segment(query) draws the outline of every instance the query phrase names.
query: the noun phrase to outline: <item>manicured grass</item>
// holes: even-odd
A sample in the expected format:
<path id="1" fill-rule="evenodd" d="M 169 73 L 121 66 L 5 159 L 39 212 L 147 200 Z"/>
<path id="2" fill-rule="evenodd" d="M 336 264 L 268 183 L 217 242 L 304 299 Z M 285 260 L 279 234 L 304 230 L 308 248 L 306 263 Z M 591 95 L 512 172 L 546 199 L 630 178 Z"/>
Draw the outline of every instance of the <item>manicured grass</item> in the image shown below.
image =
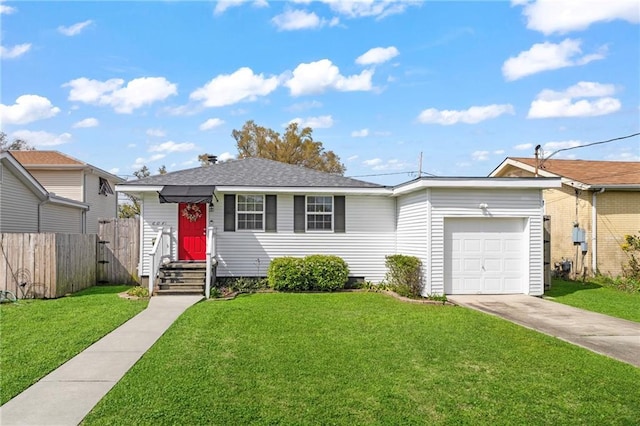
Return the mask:
<path id="1" fill-rule="evenodd" d="M 408 304 L 378 293 L 290 294 L 273 293 L 245 296 L 227 302 L 205 302 L 188 309 L 84 420 L 87 425 L 260 424 L 390 424 L 637 424 L 640 407 L 638 400 L 639 369 L 488 315 L 455 306 Z"/>
<path id="2" fill-rule="evenodd" d="M 127 290 L 128 286 L 103 286 L 86 289 L 71 296 L 53 300 L 22 300 L 14 304 L 4 304 L 0 306 L 0 337 L 1 341 L 0 360 L 0 404 L 3 404 L 19 393 L 145 308 L 148 301 L 134 301 L 121 298 L 116 294 Z"/>
<path id="3" fill-rule="evenodd" d="M 591 282 L 567 281 L 556 279 L 552 282 L 551 289 L 545 292 L 545 297 L 551 300 L 583 309 L 608 315 L 633 321 L 640 322 L 640 292 L 632 293 L 622 291 Z"/>

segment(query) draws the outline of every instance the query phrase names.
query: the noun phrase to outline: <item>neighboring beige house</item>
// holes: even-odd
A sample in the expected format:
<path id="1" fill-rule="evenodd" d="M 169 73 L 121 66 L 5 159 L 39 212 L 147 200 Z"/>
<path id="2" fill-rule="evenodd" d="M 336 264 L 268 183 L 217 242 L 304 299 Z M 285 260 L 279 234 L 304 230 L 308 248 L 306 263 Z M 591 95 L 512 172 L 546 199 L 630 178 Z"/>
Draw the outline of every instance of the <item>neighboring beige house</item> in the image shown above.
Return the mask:
<path id="1" fill-rule="evenodd" d="M 535 176 L 538 162 L 537 175 L 543 177 L 560 177 L 563 184 L 561 188 L 544 189 L 543 194 L 545 205 L 545 214 L 551 216 L 551 266 L 565 258 L 574 262 L 574 270 L 581 274 L 586 267 L 588 274 L 599 273 L 612 276 L 620 275 L 629 259 L 627 254 L 621 248 L 625 234 L 640 234 L 640 162 L 569 160 L 537 160 L 533 158 L 515 158 L 511 157 L 506 159 L 491 173 L 489 177 L 528 177 Z M 587 253 L 583 257 L 582 248 L 573 243 L 574 225 L 586 231 Z"/>
<path id="2" fill-rule="evenodd" d="M 55 195 L 48 192 L 14 157 L 10 152 L 0 152 L 0 233 L 31 233 L 48 232 L 81 233 L 83 228 L 83 218 L 89 208 L 87 204 Z"/>
<path id="3" fill-rule="evenodd" d="M 98 233 L 98 219 L 103 218 L 112 218 L 117 216 L 117 196 L 113 188 L 124 180 L 110 173 L 57 151 L 10 151 L 10 153 L 49 194 L 86 204 L 89 208 L 83 211 L 79 233 Z M 60 230 L 57 232 L 68 232 Z"/>

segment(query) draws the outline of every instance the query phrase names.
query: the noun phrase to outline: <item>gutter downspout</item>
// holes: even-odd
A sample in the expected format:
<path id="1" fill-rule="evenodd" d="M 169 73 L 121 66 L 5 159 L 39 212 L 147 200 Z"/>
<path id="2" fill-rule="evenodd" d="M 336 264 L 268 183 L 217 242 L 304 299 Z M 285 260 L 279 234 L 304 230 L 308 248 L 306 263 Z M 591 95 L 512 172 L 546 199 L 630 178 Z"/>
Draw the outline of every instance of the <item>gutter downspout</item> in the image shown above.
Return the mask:
<path id="1" fill-rule="evenodd" d="M 605 190 L 605 188 L 602 188 L 598 191 L 594 191 L 592 195 L 592 248 L 592 271 L 594 275 L 597 273 L 597 203 L 597 194 L 602 194 Z"/>
<path id="2" fill-rule="evenodd" d="M 50 199 L 47 197 L 48 198 L 42 201 L 38 204 L 37 217 L 37 231 L 38 233 L 42 232 L 42 223 L 41 225 L 42 217 L 42 206 L 50 202 Z"/>

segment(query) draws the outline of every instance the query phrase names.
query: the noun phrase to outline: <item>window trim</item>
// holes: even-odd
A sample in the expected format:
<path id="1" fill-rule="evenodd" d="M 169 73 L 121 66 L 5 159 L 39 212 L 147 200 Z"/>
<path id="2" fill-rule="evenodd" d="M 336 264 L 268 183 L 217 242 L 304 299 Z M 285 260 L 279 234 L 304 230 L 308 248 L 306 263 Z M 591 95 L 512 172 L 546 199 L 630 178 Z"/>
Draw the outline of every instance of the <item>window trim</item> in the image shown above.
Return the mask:
<path id="1" fill-rule="evenodd" d="M 265 232 L 266 220 L 266 194 L 235 194 L 235 227 L 237 232 Z M 262 228 L 248 229 L 241 229 L 239 225 L 239 218 L 240 214 L 262 214 Z M 240 197 L 260 197 L 262 200 L 262 211 L 248 211 L 239 209 Z"/>
<path id="2" fill-rule="evenodd" d="M 330 195 L 320 194 L 316 195 L 313 194 L 305 196 L 305 231 L 313 233 L 335 233 L 335 204 L 334 195 Z M 321 212 L 308 212 L 309 198 L 311 197 L 315 197 L 330 198 L 331 202 L 331 213 Z M 331 216 L 331 229 L 309 229 L 309 214 Z"/>

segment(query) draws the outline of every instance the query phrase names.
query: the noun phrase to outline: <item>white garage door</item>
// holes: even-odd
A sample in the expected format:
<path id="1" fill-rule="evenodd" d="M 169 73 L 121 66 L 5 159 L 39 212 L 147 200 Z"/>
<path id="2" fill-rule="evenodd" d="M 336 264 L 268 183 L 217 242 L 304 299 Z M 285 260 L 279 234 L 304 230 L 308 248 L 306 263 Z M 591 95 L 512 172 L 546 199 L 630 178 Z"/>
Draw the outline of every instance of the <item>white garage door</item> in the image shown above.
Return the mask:
<path id="1" fill-rule="evenodd" d="M 525 287 L 527 271 L 527 257 L 524 236 L 524 220 L 516 218 L 481 218 L 467 219 L 450 218 L 445 220 L 445 294 L 494 294 L 527 293 Z"/>

